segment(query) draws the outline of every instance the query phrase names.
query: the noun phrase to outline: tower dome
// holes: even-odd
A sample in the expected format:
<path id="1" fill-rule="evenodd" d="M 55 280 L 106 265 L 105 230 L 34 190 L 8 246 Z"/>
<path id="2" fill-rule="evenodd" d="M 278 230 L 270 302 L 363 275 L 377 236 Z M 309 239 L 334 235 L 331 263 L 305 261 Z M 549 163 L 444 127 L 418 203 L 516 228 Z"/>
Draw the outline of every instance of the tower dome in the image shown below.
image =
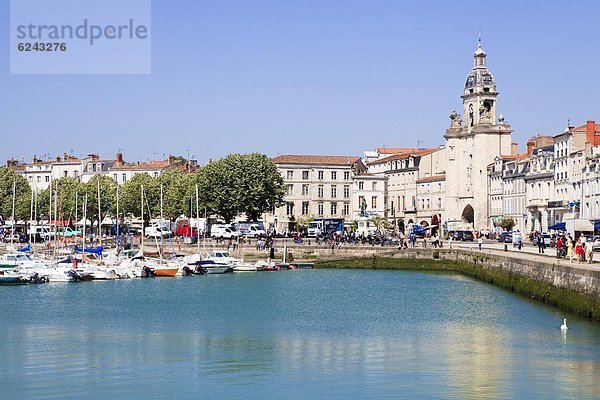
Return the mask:
<path id="1" fill-rule="evenodd" d="M 474 64 L 473 68 L 468 75 L 465 82 L 465 94 L 473 93 L 477 91 L 495 92 L 495 82 L 493 76 L 486 66 L 486 59 L 487 55 L 482 47 L 481 38 L 479 38 L 477 47 L 474 54 Z"/>

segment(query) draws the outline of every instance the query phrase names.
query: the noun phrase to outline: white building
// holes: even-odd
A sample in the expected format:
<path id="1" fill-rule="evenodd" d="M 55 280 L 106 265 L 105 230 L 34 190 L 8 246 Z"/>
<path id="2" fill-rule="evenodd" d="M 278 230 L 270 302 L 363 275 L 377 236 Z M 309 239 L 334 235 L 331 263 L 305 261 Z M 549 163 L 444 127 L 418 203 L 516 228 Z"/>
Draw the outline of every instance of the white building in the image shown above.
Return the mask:
<path id="1" fill-rule="evenodd" d="M 275 209 L 273 215 L 266 215 L 265 220 L 279 232 L 293 231 L 297 229 L 297 222 L 302 219 L 317 218 L 344 218 L 349 224 L 355 214 L 352 208 L 355 179 L 366 173 L 366 168 L 358 156 L 324 156 L 302 155 L 280 155 L 273 159 L 284 180 L 286 188 L 285 205 Z M 369 182 L 380 180 L 370 178 Z M 381 203 L 385 204 L 382 198 Z"/>

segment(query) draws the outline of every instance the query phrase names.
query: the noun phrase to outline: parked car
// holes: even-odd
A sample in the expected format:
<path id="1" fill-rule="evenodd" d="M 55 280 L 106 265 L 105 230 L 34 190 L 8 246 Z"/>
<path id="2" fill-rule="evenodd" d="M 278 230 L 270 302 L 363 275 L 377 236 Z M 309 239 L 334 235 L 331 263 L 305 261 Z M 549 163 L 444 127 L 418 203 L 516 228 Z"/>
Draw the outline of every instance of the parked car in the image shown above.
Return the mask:
<path id="1" fill-rule="evenodd" d="M 498 240 L 499 242 L 508 243 L 512 243 L 513 239 L 513 235 L 512 232 L 503 232 L 498 236 Z"/>
<path id="2" fill-rule="evenodd" d="M 587 238 L 587 240 L 592 242 L 592 246 L 594 251 L 600 251 L 600 236 L 596 235 L 592 235 Z"/>
<path id="3" fill-rule="evenodd" d="M 58 236 L 61 237 L 63 236 L 68 238 L 72 237 L 81 236 L 82 234 L 82 232 L 78 230 L 73 230 L 73 229 L 69 227 L 65 227 L 64 229 L 58 232 L 57 233 Z"/>
<path id="4" fill-rule="evenodd" d="M 474 241 L 474 236 L 472 232 L 470 231 L 462 230 L 458 230 L 460 231 L 453 231 L 449 232 L 449 237 L 452 236 L 452 240 L 455 241 Z"/>

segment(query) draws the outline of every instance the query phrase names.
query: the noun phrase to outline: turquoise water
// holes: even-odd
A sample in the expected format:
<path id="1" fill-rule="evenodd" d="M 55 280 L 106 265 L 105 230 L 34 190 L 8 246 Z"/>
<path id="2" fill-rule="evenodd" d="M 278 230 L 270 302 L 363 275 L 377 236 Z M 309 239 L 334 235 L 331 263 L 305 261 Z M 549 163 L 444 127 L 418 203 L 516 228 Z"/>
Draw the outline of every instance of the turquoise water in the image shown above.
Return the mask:
<path id="1" fill-rule="evenodd" d="M 600 399 L 600 326 L 458 275 L 431 274 L 414 272 L 341 270 L 299 270 L 291 271 L 43 285 L 20 287 L 0 287 L 2 318 L 0 326 L 0 399 L 59 399 L 319 398 L 524 399 Z M 566 316 L 570 327 L 566 336 L 558 329 Z"/>

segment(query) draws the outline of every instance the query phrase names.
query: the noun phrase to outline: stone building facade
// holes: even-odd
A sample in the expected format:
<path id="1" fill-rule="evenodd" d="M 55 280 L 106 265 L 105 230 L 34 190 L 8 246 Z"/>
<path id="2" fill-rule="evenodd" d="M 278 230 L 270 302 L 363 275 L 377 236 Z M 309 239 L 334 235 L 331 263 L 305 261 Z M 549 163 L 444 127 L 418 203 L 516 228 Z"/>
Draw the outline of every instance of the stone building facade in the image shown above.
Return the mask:
<path id="1" fill-rule="evenodd" d="M 502 116 L 496 118 L 497 100 L 496 82 L 486 65 L 486 55 L 480 41 L 474 55 L 474 65 L 467 77 L 462 97 L 463 101 L 463 117 L 454 111 L 450 117 L 452 122 L 445 135 L 445 150 L 447 155 L 446 174 L 446 191 L 445 212 L 448 223 L 459 222 L 466 223 L 476 230 L 487 229 L 489 220 L 488 189 L 488 166 L 497 155 L 511 154 L 512 146 L 511 129 Z"/>

